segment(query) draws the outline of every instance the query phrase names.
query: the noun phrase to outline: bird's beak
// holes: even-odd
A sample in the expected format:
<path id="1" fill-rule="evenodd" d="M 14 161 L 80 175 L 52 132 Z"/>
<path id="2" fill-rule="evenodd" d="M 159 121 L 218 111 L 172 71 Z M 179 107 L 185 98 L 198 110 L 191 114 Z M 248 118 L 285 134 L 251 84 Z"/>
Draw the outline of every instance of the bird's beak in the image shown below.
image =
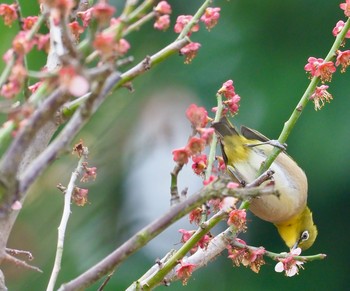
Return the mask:
<path id="1" fill-rule="evenodd" d="M 297 248 L 298 248 L 299 243 L 299 239 L 292 247 L 290 250 L 291 250 L 291 251 L 296 249 Z"/>

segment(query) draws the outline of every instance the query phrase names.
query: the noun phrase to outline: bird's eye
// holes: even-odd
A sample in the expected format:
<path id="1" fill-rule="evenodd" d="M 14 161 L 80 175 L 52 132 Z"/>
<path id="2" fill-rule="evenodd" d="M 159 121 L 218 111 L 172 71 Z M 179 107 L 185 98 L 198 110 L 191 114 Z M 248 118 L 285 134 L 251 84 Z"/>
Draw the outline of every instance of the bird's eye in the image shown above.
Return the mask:
<path id="1" fill-rule="evenodd" d="M 302 241 L 304 241 L 308 240 L 309 236 L 309 232 L 306 230 L 304 231 L 303 232 L 300 237 L 301 242 Z"/>

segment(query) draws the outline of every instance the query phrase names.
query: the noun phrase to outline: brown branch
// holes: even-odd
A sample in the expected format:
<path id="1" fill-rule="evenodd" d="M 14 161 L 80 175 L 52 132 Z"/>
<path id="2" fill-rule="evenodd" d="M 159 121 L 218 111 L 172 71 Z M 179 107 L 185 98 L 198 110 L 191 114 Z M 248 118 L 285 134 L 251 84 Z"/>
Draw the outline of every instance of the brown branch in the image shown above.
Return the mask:
<path id="1" fill-rule="evenodd" d="M 30 149 L 32 141 L 36 138 L 40 129 L 53 120 L 57 109 L 67 101 L 67 96 L 61 88 L 59 88 L 54 91 L 45 99 L 41 105 L 32 115 L 28 120 L 27 124 L 21 129 L 7 151 L 2 158 L 0 164 L 0 183 L 2 186 L 2 195 L 0 203 L 2 211 L 6 210 L 8 211 L 14 200 L 19 200 L 19 195 L 17 187 L 17 179 L 19 172 L 20 165 L 27 150 Z"/>
<path id="2" fill-rule="evenodd" d="M 47 167 L 52 161 L 56 159 L 60 152 L 70 144 L 72 140 L 79 131 L 86 123 L 93 112 L 97 110 L 115 84 L 120 78 L 120 73 L 113 73 L 108 77 L 104 83 L 104 85 L 99 94 L 92 94 L 83 106 L 79 107 L 67 124 L 57 137 L 55 139 L 27 168 L 21 176 L 19 184 L 19 193 L 25 193 L 35 180 Z"/>

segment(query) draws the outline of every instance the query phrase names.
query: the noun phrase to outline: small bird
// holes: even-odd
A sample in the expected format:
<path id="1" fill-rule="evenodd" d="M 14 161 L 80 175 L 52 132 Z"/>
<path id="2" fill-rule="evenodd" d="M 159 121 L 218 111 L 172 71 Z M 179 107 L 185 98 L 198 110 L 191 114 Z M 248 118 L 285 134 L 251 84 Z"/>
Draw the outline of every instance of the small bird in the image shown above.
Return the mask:
<path id="1" fill-rule="evenodd" d="M 307 179 L 305 173 L 289 155 L 282 151 L 277 157 L 270 168 L 274 173 L 273 177 L 275 188 L 279 193 L 279 197 L 272 195 L 251 199 L 250 209 L 255 215 L 264 220 L 272 223 L 276 226 L 281 237 L 289 248 L 292 249 L 299 247 L 303 250 L 310 248 L 313 244 L 317 236 L 317 228 L 313 221 L 312 214 L 307 205 Z M 256 131 L 243 126 L 241 128 L 241 133 L 238 132 L 225 116 L 220 121 L 212 124 L 220 141 L 223 158 L 227 167 L 228 171 L 234 180 L 242 184 L 250 182 L 257 178 L 257 173 L 261 165 L 272 151 L 275 146 L 282 146 L 274 141 L 270 140 L 260 133 Z M 263 185 L 270 182 L 266 181 Z"/>

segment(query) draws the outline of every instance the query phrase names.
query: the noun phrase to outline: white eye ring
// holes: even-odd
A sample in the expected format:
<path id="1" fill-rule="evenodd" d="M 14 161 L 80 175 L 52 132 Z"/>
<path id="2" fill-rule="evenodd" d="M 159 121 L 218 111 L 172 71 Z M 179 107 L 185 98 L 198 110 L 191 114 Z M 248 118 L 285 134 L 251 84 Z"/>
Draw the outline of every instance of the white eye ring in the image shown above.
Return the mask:
<path id="1" fill-rule="evenodd" d="M 309 239 L 309 233 L 306 229 L 305 232 L 304 230 L 300 237 L 301 241 L 305 241 Z"/>

